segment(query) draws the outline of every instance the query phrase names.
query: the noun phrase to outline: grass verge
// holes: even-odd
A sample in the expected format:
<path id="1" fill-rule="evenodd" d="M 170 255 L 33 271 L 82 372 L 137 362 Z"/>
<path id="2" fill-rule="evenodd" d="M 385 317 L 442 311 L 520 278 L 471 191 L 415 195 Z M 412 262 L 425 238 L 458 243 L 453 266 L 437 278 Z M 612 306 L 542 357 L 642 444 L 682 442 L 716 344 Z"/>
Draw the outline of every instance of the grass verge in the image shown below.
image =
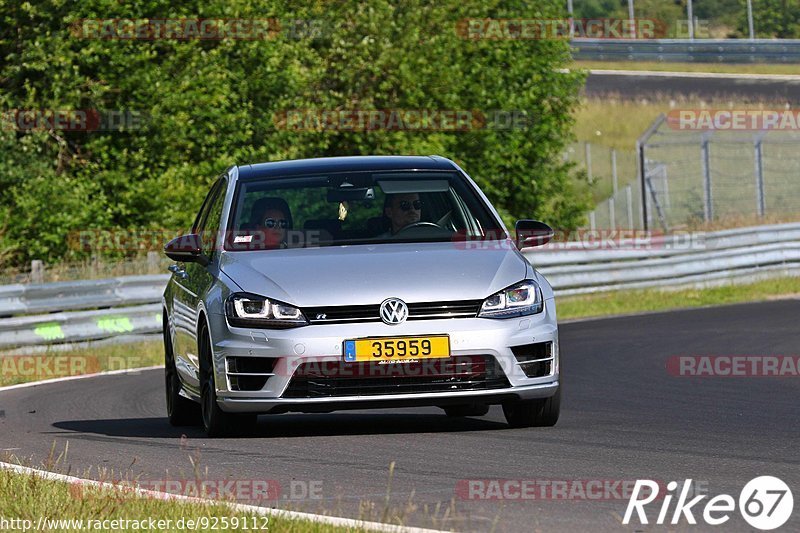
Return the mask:
<path id="1" fill-rule="evenodd" d="M 653 289 L 620 291 L 597 294 L 557 298 L 558 318 L 563 320 L 671 310 L 729 304 L 754 302 L 793 297 L 800 298 L 800 277 L 788 277 L 767 280 L 749 284 L 699 289 L 689 289 L 670 291 L 662 291 Z"/>
<path id="2" fill-rule="evenodd" d="M 751 74 L 782 74 L 794 75 L 798 74 L 798 66 L 793 64 L 764 64 L 760 63 L 746 64 L 693 63 L 620 61 L 594 61 L 578 60 L 573 63 L 572 68 L 606 70 L 627 70 L 683 72 L 714 73 Z"/>
<path id="3" fill-rule="evenodd" d="M 42 530 L 57 531 L 85 531 L 89 529 L 104 531 L 153 531 L 147 520 L 164 521 L 157 530 L 164 531 L 209 530 L 213 528 L 229 531 L 255 531 L 264 530 L 299 533 L 362 531 L 305 521 L 237 512 L 222 504 L 210 504 L 159 500 L 138 496 L 130 492 L 107 489 L 77 487 L 83 494 L 76 498 L 75 487 L 64 482 L 43 479 L 33 475 L 0 470 L 0 494 L 14 496 L 0 498 L 0 522 L 2 530 L 24 529 L 20 525 L 30 524 L 30 531 L 36 526 L 41 516 L 51 520 Z M 126 519 L 141 522 L 145 524 L 124 524 L 131 527 L 116 527 L 109 521 Z M 185 525 L 189 519 L 200 527 L 180 527 L 180 519 Z M 17 522 L 18 528 L 8 521 L 15 519 L 29 522 Z M 84 521 L 81 528 L 77 523 L 78 519 Z M 90 528 L 88 521 L 95 521 Z"/>
<path id="4" fill-rule="evenodd" d="M 39 354 L 35 353 L 12 356 L 0 354 L 0 386 L 4 386 L 76 375 L 91 374 L 96 372 L 146 367 L 163 364 L 163 346 L 160 340 L 127 344 L 87 347 L 66 351 L 52 351 Z"/>

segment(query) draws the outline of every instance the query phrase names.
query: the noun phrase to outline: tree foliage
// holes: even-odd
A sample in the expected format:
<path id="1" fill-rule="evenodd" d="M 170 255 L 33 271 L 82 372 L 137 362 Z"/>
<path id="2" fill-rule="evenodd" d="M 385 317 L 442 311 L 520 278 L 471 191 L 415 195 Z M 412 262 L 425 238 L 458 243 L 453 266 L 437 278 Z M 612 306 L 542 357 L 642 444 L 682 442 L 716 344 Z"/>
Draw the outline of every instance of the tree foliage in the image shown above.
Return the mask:
<path id="1" fill-rule="evenodd" d="M 440 154 L 454 159 L 474 177 L 506 217 L 538 217 L 558 227 L 571 228 L 581 223 L 589 198 L 574 189 L 569 167 L 559 156 L 570 136 L 582 75 L 558 71 L 569 62 L 569 46 L 564 41 L 464 39 L 454 29 L 463 18 L 555 18 L 564 16 L 564 3 L 557 0 L 537 2 L 384 0 L 289 3 L 245 0 L 147 0 L 131 5 L 113 0 L 44 0 L 34 3 L 0 1 L 0 110 L 122 110 L 142 114 L 141 127 L 116 131 L 0 130 L 0 215 L 6 216 L 5 232 L 0 232 L 0 250 L 12 250 L 13 261 L 75 259 L 83 254 L 67 244 L 70 233 L 91 228 L 188 228 L 210 182 L 230 165 L 293 158 L 362 154 Z M 529 127 L 511 130 L 443 131 L 298 131 L 280 128 L 275 116 L 296 109 L 371 109 L 514 110 L 525 114 Z M 269 40 L 109 40 L 76 38 L 69 26 L 83 18 L 148 18 L 268 18 L 323 21 L 323 33 L 307 37 L 283 34 Z"/>

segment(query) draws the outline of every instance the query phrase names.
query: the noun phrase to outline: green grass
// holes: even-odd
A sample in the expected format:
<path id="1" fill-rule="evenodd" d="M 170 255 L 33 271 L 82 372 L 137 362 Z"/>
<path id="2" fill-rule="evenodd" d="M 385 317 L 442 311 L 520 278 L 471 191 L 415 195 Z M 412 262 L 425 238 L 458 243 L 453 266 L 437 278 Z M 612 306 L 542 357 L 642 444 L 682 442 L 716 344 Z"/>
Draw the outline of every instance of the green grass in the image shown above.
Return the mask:
<path id="1" fill-rule="evenodd" d="M 700 289 L 692 289 L 669 291 L 661 291 L 652 289 L 642 290 L 619 291 L 596 294 L 557 298 L 558 317 L 563 320 L 637 313 L 662 311 L 739 303 L 764 301 L 781 298 L 800 298 L 800 276 L 774 279 L 743 285 L 737 285 Z"/>
<path id="2" fill-rule="evenodd" d="M 0 493 L 7 496 L 0 498 L 0 518 L 30 520 L 34 529 L 39 518 L 97 520 L 120 519 L 140 520 L 150 518 L 157 520 L 171 520 L 173 525 L 160 531 L 186 531 L 192 529 L 175 527 L 180 519 L 198 520 L 203 518 L 221 523 L 220 519 L 225 516 L 233 526 L 233 518 L 238 519 L 238 527 L 223 528 L 224 531 L 260 531 L 262 524 L 271 531 L 299 533 L 362 531 L 298 520 L 275 517 L 263 517 L 234 511 L 222 504 L 208 504 L 158 500 L 139 496 L 127 491 L 118 491 L 107 489 L 80 488 L 77 494 L 75 487 L 63 482 L 42 479 L 33 475 L 17 473 L 0 469 Z M 83 529 L 79 529 L 63 525 L 59 527 L 51 526 L 50 531 L 85 531 L 89 529 L 85 523 Z M 131 531 L 153 531 L 153 529 L 132 527 L 118 530 Z M 254 519 L 257 527 L 253 528 Z"/>
<path id="3" fill-rule="evenodd" d="M 760 63 L 746 64 L 693 63 L 651 62 L 625 61 L 590 61 L 580 60 L 573 63 L 573 68 L 588 69 L 617 70 L 664 71 L 677 72 L 725 73 L 748 74 L 798 74 L 800 70 L 799 66 L 795 64 L 764 64 Z"/>
<path id="4" fill-rule="evenodd" d="M 4 386 L 80 374 L 89 374 L 102 371 L 138 368 L 163 364 L 163 346 L 161 340 L 118 345 L 97 346 L 66 351 L 51 351 L 47 353 L 16 356 L 4 356 L 0 353 L 0 386 Z"/>

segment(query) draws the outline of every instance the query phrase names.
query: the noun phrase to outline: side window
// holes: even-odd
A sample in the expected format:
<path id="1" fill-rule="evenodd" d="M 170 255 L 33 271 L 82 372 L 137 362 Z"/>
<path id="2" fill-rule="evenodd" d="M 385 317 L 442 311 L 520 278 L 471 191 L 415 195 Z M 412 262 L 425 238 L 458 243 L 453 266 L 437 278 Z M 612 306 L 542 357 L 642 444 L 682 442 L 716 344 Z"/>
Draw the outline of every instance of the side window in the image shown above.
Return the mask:
<path id="1" fill-rule="evenodd" d="M 207 213 L 201 221 L 198 231 L 202 241 L 204 251 L 211 252 L 216 248 L 218 233 L 220 229 L 220 225 L 223 207 L 227 189 L 227 180 L 221 177 L 214 189 L 214 195 L 210 199 Z"/>
<path id="2" fill-rule="evenodd" d="M 219 188 L 220 180 L 217 180 L 212 187 L 205 198 L 192 227 L 192 233 L 198 234 L 201 230 L 201 227 L 206 219 L 213 200 Z"/>

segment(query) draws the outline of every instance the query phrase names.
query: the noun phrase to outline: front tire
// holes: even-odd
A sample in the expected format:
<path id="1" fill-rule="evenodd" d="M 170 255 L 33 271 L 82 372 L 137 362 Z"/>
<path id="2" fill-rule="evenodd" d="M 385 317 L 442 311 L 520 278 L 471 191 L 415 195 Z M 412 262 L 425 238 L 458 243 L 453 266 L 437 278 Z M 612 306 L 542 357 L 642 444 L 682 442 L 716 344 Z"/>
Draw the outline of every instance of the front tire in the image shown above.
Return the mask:
<path id="1" fill-rule="evenodd" d="M 560 413 L 560 407 L 561 387 L 559 386 L 557 392 L 549 398 L 541 399 L 507 402 L 503 404 L 503 411 L 509 425 L 513 428 L 538 427 L 548 427 L 553 426 L 557 423 Z"/>
<path id="2" fill-rule="evenodd" d="M 217 401 L 216 389 L 210 340 L 207 328 L 203 327 L 198 335 L 199 345 L 200 367 L 201 403 L 202 420 L 207 435 L 211 438 L 241 435 L 252 429 L 256 425 L 257 415 L 253 414 L 247 414 L 227 413 L 220 408 Z"/>
<path id="3" fill-rule="evenodd" d="M 180 395 L 180 391 L 182 386 L 177 372 L 167 320 L 165 315 L 163 321 L 163 335 L 165 355 L 165 382 L 167 417 L 169 422 L 173 427 L 196 426 L 201 423 L 201 413 L 200 406 L 191 400 Z"/>

